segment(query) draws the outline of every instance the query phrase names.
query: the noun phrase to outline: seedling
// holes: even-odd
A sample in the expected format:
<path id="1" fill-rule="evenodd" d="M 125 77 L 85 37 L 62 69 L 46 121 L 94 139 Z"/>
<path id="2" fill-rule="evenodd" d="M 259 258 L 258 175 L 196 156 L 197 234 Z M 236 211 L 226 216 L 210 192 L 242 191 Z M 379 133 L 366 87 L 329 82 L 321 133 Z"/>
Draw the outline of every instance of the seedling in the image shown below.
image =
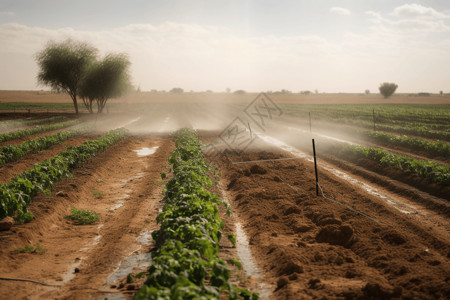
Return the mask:
<path id="1" fill-rule="evenodd" d="M 104 181 L 102 178 L 99 178 L 95 181 L 98 183 L 100 183 Z"/>
<path id="2" fill-rule="evenodd" d="M 242 270 L 242 265 L 239 261 L 239 260 L 235 258 L 231 258 L 231 263 L 236 266 L 239 270 Z"/>
<path id="3" fill-rule="evenodd" d="M 92 192 L 94 196 L 98 198 L 102 198 L 104 197 L 104 193 L 101 192 L 97 190 L 93 190 Z"/>
<path id="4" fill-rule="evenodd" d="M 28 253 L 37 254 L 41 255 L 47 252 L 47 249 L 43 249 L 40 245 L 41 244 L 36 244 L 36 246 L 35 247 L 28 245 L 24 246 L 26 247 L 24 248 L 15 249 L 14 252 L 23 253 Z"/>
<path id="5" fill-rule="evenodd" d="M 227 236 L 229 240 L 233 245 L 234 247 L 236 244 L 236 239 L 234 235 L 235 234 L 230 233 L 228 234 L 227 235 Z"/>
<path id="6" fill-rule="evenodd" d="M 81 224 L 91 224 L 99 220 L 100 219 L 99 214 L 93 211 L 87 210 L 79 210 L 73 207 L 71 209 L 71 215 L 64 216 L 66 217 L 64 218 L 72 220 L 76 223 Z"/>

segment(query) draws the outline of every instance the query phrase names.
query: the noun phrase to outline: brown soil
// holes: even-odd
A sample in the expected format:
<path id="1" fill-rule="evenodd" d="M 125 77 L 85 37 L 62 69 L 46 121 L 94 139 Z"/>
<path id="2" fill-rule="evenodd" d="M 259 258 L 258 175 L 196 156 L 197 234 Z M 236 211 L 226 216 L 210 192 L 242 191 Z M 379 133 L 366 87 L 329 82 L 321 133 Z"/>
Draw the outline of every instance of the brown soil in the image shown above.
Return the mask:
<path id="1" fill-rule="evenodd" d="M 265 274 L 265 281 L 275 284 L 271 299 L 319 299 L 323 298 L 356 299 L 388 299 L 392 298 L 415 299 L 444 299 L 450 297 L 449 283 L 450 279 L 450 239 L 448 231 L 448 220 L 444 228 L 429 228 L 429 223 L 420 223 L 415 216 L 402 214 L 375 196 L 371 196 L 364 190 L 319 168 L 321 186 L 326 196 L 370 216 L 373 220 L 346 208 L 334 202 L 315 195 L 314 172 L 312 164 L 302 160 L 237 165 L 233 165 L 228 161 L 243 161 L 289 157 L 286 153 L 264 145 L 265 152 L 256 150 L 240 156 L 228 154 L 228 158 L 223 158 L 216 160 L 223 175 L 223 183 L 231 197 L 231 203 L 244 225 L 244 229 L 249 237 L 252 252 L 258 264 Z"/>
<path id="2" fill-rule="evenodd" d="M 101 296 L 120 292 L 133 294 L 142 282 L 135 284 L 117 284 L 112 287 L 107 285 L 107 277 L 113 273 L 123 259 L 132 253 L 141 253 L 148 252 L 151 246 L 140 245 L 136 240 L 141 232 L 157 229 L 156 218 L 160 204 L 162 187 L 158 182 L 160 172 L 164 170 L 169 152 L 173 149 L 173 143 L 167 138 L 156 136 L 138 138 L 131 138 L 120 142 L 86 163 L 74 172 L 73 178 L 64 180 L 56 184 L 51 196 L 39 195 L 34 199 L 30 208 L 36 218 L 28 224 L 13 226 L 12 231 L 0 232 L 0 277 L 20 278 L 36 280 L 53 286 L 45 286 L 33 283 L 20 281 L 1 281 L 0 293 L 4 299 L 95 299 Z M 64 218 L 69 212 L 72 205 L 78 209 L 87 209 L 99 212 L 102 220 L 92 225 L 77 225 Z M 37 244 L 48 251 L 44 254 L 18 253 L 13 250 Z M 154 146 L 160 147 L 153 155 L 139 158 L 133 150 Z M 99 196 L 93 194 L 94 189 L 103 194 Z"/>

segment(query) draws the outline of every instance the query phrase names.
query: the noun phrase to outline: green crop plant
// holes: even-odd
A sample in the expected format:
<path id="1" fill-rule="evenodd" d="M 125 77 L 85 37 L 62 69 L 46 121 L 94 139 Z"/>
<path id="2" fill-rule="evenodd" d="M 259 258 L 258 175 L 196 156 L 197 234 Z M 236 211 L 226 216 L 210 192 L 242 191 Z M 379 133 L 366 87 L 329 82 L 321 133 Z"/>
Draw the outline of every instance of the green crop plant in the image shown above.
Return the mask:
<path id="1" fill-rule="evenodd" d="M 9 182 L 0 185 L 0 219 L 9 216 L 13 217 L 19 222 L 30 221 L 32 214 L 27 211 L 27 207 L 31 202 L 32 198 L 39 192 L 48 192 L 49 188 L 53 187 L 55 183 L 64 178 L 68 178 L 72 176 L 72 170 L 91 157 L 96 155 L 101 151 L 121 140 L 127 135 L 127 131 L 122 128 L 112 130 L 96 140 L 89 140 L 78 146 L 71 147 L 55 156 L 40 163 L 35 164 L 32 168 L 16 176 Z"/>
<path id="2" fill-rule="evenodd" d="M 53 130 L 56 130 L 71 126 L 78 124 L 81 121 L 77 120 L 70 120 L 72 121 L 68 121 L 60 123 L 45 125 L 39 126 L 32 128 L 20 130 L 15 131 L 2 134 L 0 134 L 0 142 L 3 142 L 11 140 L 17 139 L 31 135 L 40 133 Z"/>
<path id="3" fill-rule="evenodd" d="M 14 250 L 14 252 L 23 253 L 29 253 L 42 255 L 46 253 L 47 251 L 47 249 L 43 249 L 40 245 L 41 244 L 36 244 L 36 246 L 35 247 L 27 245 L 23 248 L 21 248 Z"/>
<path id="4" fill-rule="evenodd" d="M 79 224 L 91 224 L 96 222 L 100 219 L 99 214 L 93 211 L 89 210 L 85 210 L 77 209 L 75 207 L 71 207 L 71 214 L 64 217 L 67 219 L 69 219 Z"/>
<path id="5" fill-rule="evenodd" d="M 225 204 L 222 200 L 208 189 L 213 184 L 209 175 L 215 168 L 209 165 L 204 161 L 200 142 L 195 132 L 187 129 L 181 129 L 173 134 L 176 148 L 171 154 L 168 160 L 171 166 L 170 170 L 173 176 L 168 180 L 164 193 L 165 204 L 162 211 L 157 217 L 157 221 L 161 226 L 159 230 L 153 232 L 152 236 L 156 243 L 156 248 L 152 253 L 152 265 L 148 270 L 149 275 L 145 284 L 136 295 L 135 299 L 221 299 L 225 296 L 229 299 L 257 299 L 258 295 L 247 290 L 236 287 L 230 283 L 230 272 L 226 262 L 218 257 L 219 247 L 219 242 L 222 236 L 221 231 L 224 227 L 224 222 L 220 219 L 218 204 Z"/>
<path id="6" fill-rule="evenodd" d="M 21 144 L 15 145 L 9 145 L 0 147 L 0 166 L 4 165 L 4 164 L 9 162 L 16 161 L 30 152 L 41 153 L 46 149 L 54 145 L 59 144 L 64 141 L 74 136 L 79 135 L 87 131 L 89 127 L 83 127 L 82 129 L 74 130 L 69 130 L 50 135 L 44 137 L 40 137 L 30 140 L 25 141 Z"/>

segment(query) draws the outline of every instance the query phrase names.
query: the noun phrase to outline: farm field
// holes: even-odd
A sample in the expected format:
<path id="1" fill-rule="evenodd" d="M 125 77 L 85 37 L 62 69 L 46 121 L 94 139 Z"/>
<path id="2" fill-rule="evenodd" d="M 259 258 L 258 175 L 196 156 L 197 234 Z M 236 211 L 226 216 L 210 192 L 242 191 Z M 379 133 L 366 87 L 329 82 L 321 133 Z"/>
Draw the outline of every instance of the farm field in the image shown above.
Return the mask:
<path id="1" fill-rule="evenodd" d="M 14 216 L 16 221 L 9 230 L 0 231 L 0 294 L 7 299 L 116 299 L 147 298 L 172 294 L 184 298 L 194 295 L 211 295 L 217 298 L 255 299 L 258 292 L 260 299 L 444 299 L 450 298 L 450 99 L 442 96 L 422 97 L 395 96 L 387 100 L 375 95 L 271 95 L 263 102 L 254 94 L 238 95 L 195 93 L 172 95 L 168 93 L 142 93 L 129 96 L 123 103 L 113 102 L 108 114 L 74 117 L 61 105 L 72 104 L 65 96 L 14 92 L 0 92 L 1 103 L 31 103 L 41 108 L 29 111 L 27 105 L 0 106 L 0 124 L 5 123 L 5 134 L 68 122 L 68 126 L 45 131 L 39 129 L 0 143 L 1 152 L 14 154 L 0 167 L 1 217 Z M 73 208 L 97 212 L 101 218 L 92 224 L 81 225 L 67 218 Z M 319 185 L 316 185 L 312 151 L 312 138 L 317 150 Z M 42 124 L 26 124 L 28 118 L 43 119 L 58 117 Z"/>

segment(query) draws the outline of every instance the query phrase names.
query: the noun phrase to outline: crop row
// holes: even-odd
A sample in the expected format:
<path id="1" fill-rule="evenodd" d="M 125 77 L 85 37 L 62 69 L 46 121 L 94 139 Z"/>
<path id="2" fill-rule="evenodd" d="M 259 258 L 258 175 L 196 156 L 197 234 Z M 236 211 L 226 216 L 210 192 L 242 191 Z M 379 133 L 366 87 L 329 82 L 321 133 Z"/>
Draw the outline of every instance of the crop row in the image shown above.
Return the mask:
<path id="1" fill-rule="evenodd" d="M 366 132 L 366 135 L 376 142 L 387 143 L 390 145 L 399 146 L 413 150 L 426 151 L 427 155 L 432 157 L 437 156 L 450 157 L 450 144 L 439 140 L 434 142 L 425 140 L 419 138 L 415 138 L 406 136 L 399 136 L 382 132 L 372 132 Z"/>
<path id="2" fill-rule="evenodd" d="M 307 105 L 289 104 L 281 104 L 282 109 L 289 114 L 302 115 L 307 116 L 309 112 L 316 117 L 327 119 L 331 118 L 336 119 L 348 119 L 372 121 L 374 113 L 377 121 L 383 123 L 389 123 L 393 120 L 399 122 L 414 122 L 430 124 L 439 124 L 448 125 L 448 121 L 450 117 L 450 105 L 442 104 L 435 105 L 389 104 L 378 104 L 374 105 L 364 104 L 311 104 Z"/>
<path id="3" fill-rule="evenodd" d="M 232 285 L 229 281 L 230 271 L 225 261 L 218 258 L 219 244 L 224 223 L 220 218 L 218 204 L 222 203 L 219 197 L 207 189 L 213 184 L 209 175 L 213 168 L 204 161 L 200 143 L 195 132 L 187 129 L 182 129 L 174 133 L 176 148 L 169 157 L 169 162 L 173 176 L 167 183 L 164 195 L 165 205 L 157 220 L 161 225 L 159 230 L 153 232 L 152 236 L 156 243 L 156 249 L 152 253 L 152 265 L 149 269 L 149 275 L 145 284 L 137 294 L 135 299 L 220 299 L 225 296 L 229 299 L 257 299 L 258 295 Z M 166 174 L 162 172 L 161 177 L 165 178 Z"/>
<path id="4" fill-rule="evenodd" d="M 51 135 L 46 136 L 42 137 L 38 137 L 34 139 L 25 141 L 21 144 L 15 145 L 7 145 L 0 148 L 0 167 L 9 162 L 15 161 L 21 158 L 27 154 L 31 152 L 37 152 L 48 148 L 52 146 L 60 143 L 72 137 L 86 132 L 87 127 L 81 128 L 83 129 L 68 130 Z"/>
<path id="5" fill-rule="evenodd" d="M 95 140 L 89 140 L 79 146 L 70 147 L 66 150 L 53 157 L 42 162 L 34 165 L 34 167 L 15 177 L 9 182 L 0 185 L 0 219 L 9 216 L 15 217 L 16 221 L 21 222 L 25 222 L 32 219 L 33 215 L 27 211 L 27 207 L 31 202 L 32 197 L 39 192 L 50 193 L 49 189 L 58 181 L 72 176 L 71 172 L 75 168 L 82 162 L 95 155 L 100 151 L 114 144 L 126 136 L 127 133 L 125 129 L 120 128 L 108 132 L 103 136 Z"/>
<path id="6" fill-rule="evenodd" d="M 65 116 L 56 116 L 52 117 L 41 119 L 24 120 L 24 119 L 7 120 L 3 121 L 0 122 L 0 129 L 10 128 L 12 127 L 23 126 L 36 125 L 38 124 L 54 122 L 62 120 L 66 118 Z"/>
<path id="7" fill-rule="evenodd" d="M 355 160 L 361 158 L 369 159 L 386 166 L 390 166 L 401 170 L 414 172 L 419 176 L 427 179 L 433 182 L 448 186 L 450 185 L 450 167 L 432 161 L 418 160 L 405 155 L 397 155 L 385 150 L 377 148 L 355 145 L 351 145 L 336 143 L 334 150 L 338 150 L 338 154 L 348 157 Z"/>
<path id="8" fill-rule="evenodd" d="M 79 120 L 72 120 L 64 122 L 61 123 L 51 124 L 39 126 L 32 128 L 20 130 L 15 131 L 2 134 L 0 134 L 0 142 L 3 142 L 11 140 L 17 139 L 31 135 L 40 133 L 48 131 L 61 129 L 67 127 L 72 126 L 79 123 Z"/>

